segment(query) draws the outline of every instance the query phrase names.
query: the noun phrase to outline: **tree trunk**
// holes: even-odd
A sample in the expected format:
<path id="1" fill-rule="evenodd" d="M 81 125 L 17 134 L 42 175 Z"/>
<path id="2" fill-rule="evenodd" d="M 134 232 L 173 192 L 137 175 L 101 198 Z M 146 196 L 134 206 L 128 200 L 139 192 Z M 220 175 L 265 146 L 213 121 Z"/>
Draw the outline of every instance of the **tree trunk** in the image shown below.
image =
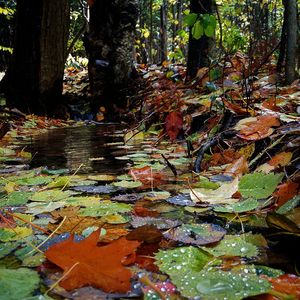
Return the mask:
<path id="1" fill-rule="evenodd" d="M 284 0 L 283 3 L 285 8 L 286 14 L 285 13 L 286 19 L 286 56 L 285 71 L 286 83 L 288 84 L 292 83 L 296 78 L 296 72 L 297 50 L 297 33 L 298 29 L 297 10 L 297 4 L 296 0 Z"/>
<path id="2" fill-rule="evenodd" d="M 68 0 L 18 0 L 17 4 L 16 27 L 16 35 L 12 60 L 7 72 L 1 84 L 1 90 L 4 91 L 10 106 L 18 108 L 27 113 L 58 115 L 60 114 L 62 89 L 63 85 L 63 76 L 66 53 L 69 24 L 69 7 Z"/>
<path id="3" fill-rule="evenodd" d="M 189 42 L 188 56 L 187 67 L 187 79 L 189 80 L 195 77 L 199 68 L 206 67 L 210 65 L 210 61 L 209 59 L 210 53 L 214 44 L 214 39 L 208 37 L 204 35 L 198 40 L 193 37 L 190 31 Z M 215 0 L 191 0 L 190 5 L 190 12 L 200 14 L 213 14 L 215 11 Z"/>
<path id="4" fill-rule="evenodd" d="M 138 17 L 138 13 L 136 0 L 95 0 L 90 8 L 90 23 L 88 37 L 88 45 L 87 50 L 89 61 L 89 68 L 90 88 L 93 100 L 92 105 L 92 110 L 96 112 L 100 107 L 104 107 L 111 116 L 115 115 L 116 106 L 124 106 L 125 95 L 121 91 L 128 86 L 133 66 L 133 59 L 134 33 L 136 22 Z"/>
<path id="5" fill-rule="evenodd" d="M 161 63 L 167 60 L 168 37 L 167 34 L 167 18 L 168 8 L 168 4 L 167 0 L 163 0 L 160 11 L 161 16 L 160 37 L 161 35 L 160 41 L 161 39 Z"/>

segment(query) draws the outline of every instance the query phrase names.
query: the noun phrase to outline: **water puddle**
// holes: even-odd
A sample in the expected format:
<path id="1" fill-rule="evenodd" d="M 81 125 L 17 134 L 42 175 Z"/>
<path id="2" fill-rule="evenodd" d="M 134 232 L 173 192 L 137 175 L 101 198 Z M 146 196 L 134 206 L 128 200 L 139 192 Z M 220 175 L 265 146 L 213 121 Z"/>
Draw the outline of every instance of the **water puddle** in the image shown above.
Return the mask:
<path id="1" fill-rule="evenodd" d="M 26 151 L 32 152 L 33 158 L 30 164 L 31 168 L 46 166 L 49 168 L 66 168 L 72 171 L 77 170 L 81 164 L 80 173 L 89 173 L 94 172 L 103 173 L 120 174 L 126 165 L 126 161 L 116 160 L 112 152 L 117 148 L 113 144 L 123 142 L 122 136 L 116 133 L 122 129 L 120 125 L 98 125 L 96 126 L 84 126 L 68 128 L 62 128 L 50 130 L 42 134 L 32 138 L 30 142 L 26 142 L 21 146 L 26 146 Z"/>

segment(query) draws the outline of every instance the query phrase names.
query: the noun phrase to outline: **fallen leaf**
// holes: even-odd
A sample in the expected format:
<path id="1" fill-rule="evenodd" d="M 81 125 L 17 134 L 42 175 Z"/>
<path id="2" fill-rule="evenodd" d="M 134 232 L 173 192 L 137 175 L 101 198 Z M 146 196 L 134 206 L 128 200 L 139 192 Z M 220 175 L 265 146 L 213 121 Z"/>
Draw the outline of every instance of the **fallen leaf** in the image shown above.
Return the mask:
<path id="1" fill-rule="evenodd" d="M 197 203 L 200 202 L 205 202 L 211 204 L 230 204 L 238 201 L 238 199 L 231 198 L 238 190 L 239 178 L 238 180 L 237 176 L 232 182 L 228 183 L 223 183 L 219 188 L 215 190 L 201 189 L 194 189 L 190 192 L 190 196 L 193 202 Z"/>
<path id="2" fill-rule="evenodd" d="M 240 132 L 236 135 L 239 137 L 246 140 L 258 140 L 263 139 L 271 135 L 274 131 L 272 127 L 280 126 L 280 122 L 276 116 L 270 115 L 268 115 L 264 116 L 260 116 L 256 118 L 250 118 L 244 119 L 238 123 L 235 127 Z"/>
<path id="3" fill-rule="evenodd" d="M 299 190 L 299 184 L 292 182 L 287 182 L 282 184 L 277 187 L 277 191 L 272 194 L 277 198 L 276 202 L 276 206 L 280 207 L 288 201 L 298 194 Z"/>
<path id="4" fill-rule="evenodd" d="M 224 174 L 227 175 L 234 177 L 239 177 L 244 174 L 248 172 L 248 164 L 247 159 L 243 156 L 241 156 L 241 157 L 231 164 L 225 169 Z"/>
<path id="5" fill-rule="evenodd" d="M 172 141 L 176 140 L 179 135 L 182 131 L 183 127 L 183 118 L 181 113 L 176 111 L 173 111 L 168 114 L 165 121 L 165 125 L 166 131 L 168 135 L 171 140 Z"/>
<path id="6" fill-rule="evenodd" d="M 91 286 L 102 289 L 106 292 L 128 292 L 130 289 L 130 280 L 132 275 L 130 270 L 124 267 L 129 261 L 126 257 L 132 256 L 130 262 L 132 262 L 135 256 L 135 252 L 140 243 L 136 241 L 127 241 L 124 237 L 107 245 L 100 247 L 97 246 L 99 239 L 100 230 L 97 230 L 84 240 L 76 243 L 73 236 L 66 240 L 51 246 L 45 253 L 47 259 L 61 268 L 66 272 L 64 279 L 59 284 L 67 290 L 71 290 L 85 286 Z"/>

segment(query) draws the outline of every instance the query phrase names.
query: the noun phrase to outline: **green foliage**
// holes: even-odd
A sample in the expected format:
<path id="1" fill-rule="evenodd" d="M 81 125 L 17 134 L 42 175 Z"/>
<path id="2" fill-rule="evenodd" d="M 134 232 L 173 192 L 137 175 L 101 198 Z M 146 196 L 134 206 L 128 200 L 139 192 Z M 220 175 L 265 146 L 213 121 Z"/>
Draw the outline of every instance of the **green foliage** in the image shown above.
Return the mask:
<path id="1" fill-rule="evenodd" d="M 198 39 L 199 39 L 204 35 L 208 37 L 213 37 L 215 33 L 216 27 L 216 23 L 217 25 L 216 19 L 213 15 L 207 14 L 201 14 L 191 13 L 186 15 L 183 19 L 184 22 L 187 26 L 191 27 L 191 30 L 193 38 Z"/>

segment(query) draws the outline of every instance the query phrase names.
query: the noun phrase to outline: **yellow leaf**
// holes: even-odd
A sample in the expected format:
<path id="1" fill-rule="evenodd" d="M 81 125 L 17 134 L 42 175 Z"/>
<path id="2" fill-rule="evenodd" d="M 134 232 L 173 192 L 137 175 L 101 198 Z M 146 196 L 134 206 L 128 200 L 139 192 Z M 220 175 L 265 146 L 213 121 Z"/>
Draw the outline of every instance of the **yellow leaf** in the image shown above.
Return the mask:
<path id="1" fill-rule="evenodd" d="M 17 184 L 13 182 L 9 182 L 5 185 L 4 189 L 8 194 L 14 192 L 16 190 L 17 186 Z"/>

